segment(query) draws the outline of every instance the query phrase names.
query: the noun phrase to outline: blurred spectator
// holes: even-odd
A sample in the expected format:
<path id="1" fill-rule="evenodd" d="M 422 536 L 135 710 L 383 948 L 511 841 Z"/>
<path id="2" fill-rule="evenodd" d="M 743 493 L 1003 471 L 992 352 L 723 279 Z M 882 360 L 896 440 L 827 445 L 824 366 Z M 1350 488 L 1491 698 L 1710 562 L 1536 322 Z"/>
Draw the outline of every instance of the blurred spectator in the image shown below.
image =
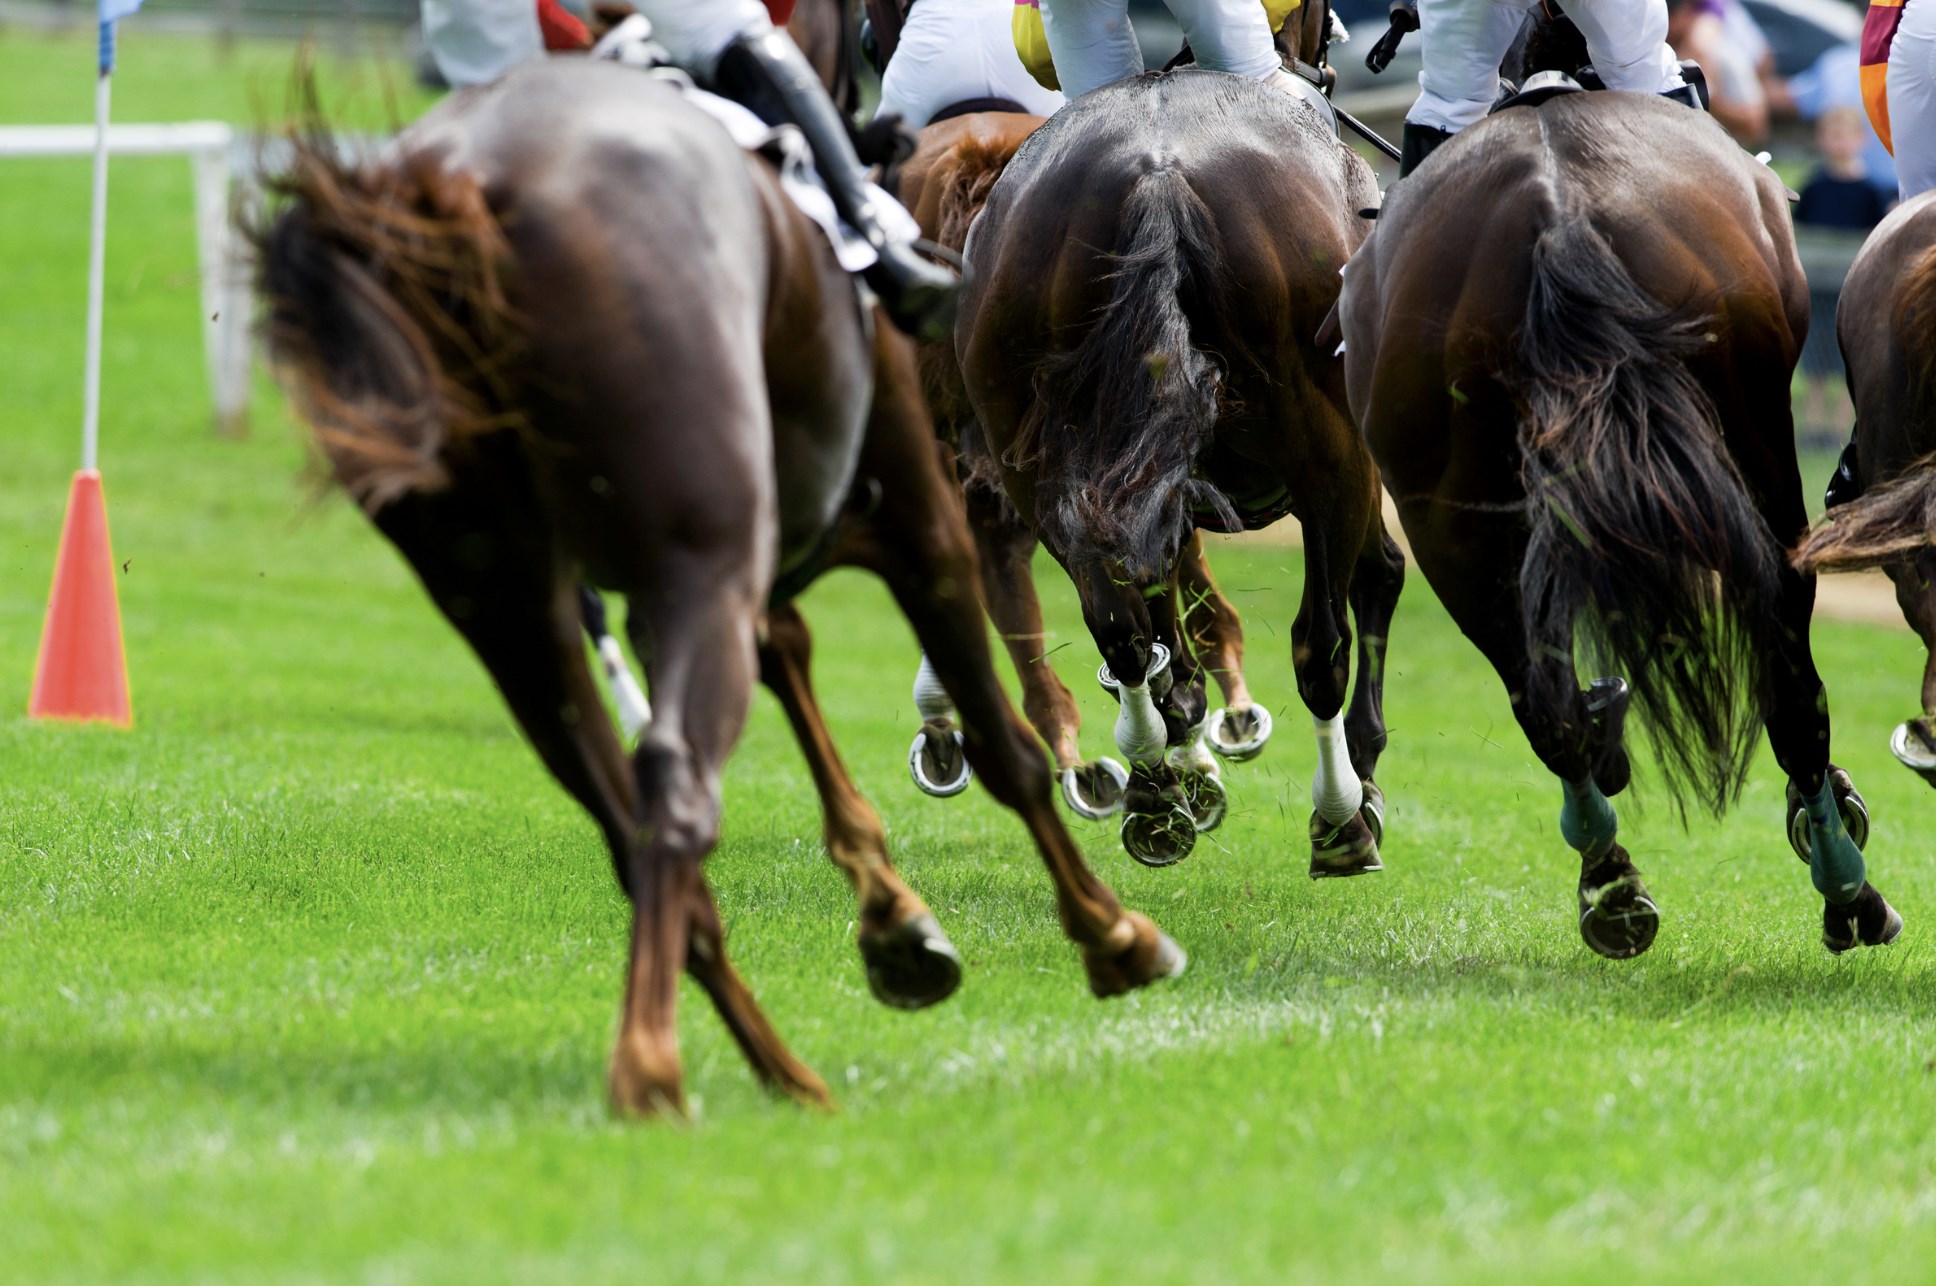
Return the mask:
<path id="1" fill-rule="evenodd" d="M 1716 120 L 1743 144 L 1760 142 L 1767 132 L 1767 102 L 1755 61 L 1756 51 L 1743 49 L 1728 33 L 1722 0 L 1670 0 L 1667 40 L 1681 58 L 1697 60 L 1707 76 L 1711 111 Z"/>
<path id="2" fill-rule="evenodd" d="M 1867 180 L 1892 199 L 1897 189 L 1895 161 L 1868 121 L 1862 98 L 1859 45 L 1852 43 L 1828 49 L 1807 69 L 1785 82 L 1777 82 L 1770 87 L 1769 100 L 1771 114 L 1818 121 L 1833 108 L 1853 108 L 1863 113 L 1862 132 L 1864 142 L 1862 160 Z"/>
<path id="3" fill-rule="evenodd" d="M 1816 141 L 1821 160 L 1803 187 L 1794 213 L 1797 224 L 1865 232 L 1881 221 L 1892 202 L 1873 184 L 1864 164 L 1864 153 L 1868 131 L 1865 115 L 1859 107 L 1841 106 L 1826 111 L 1817 120 Z"/>
<path id="4" fill-rule="evenodd" d="M 1794 214 L 1797 225 L 1864 234 L 1888 212 L 1891 198 L 1871 182 L 1862 159 L 1866 142 L 1872 135 L 1865 115 L 1859 107 L 1839 106 L 1824 111 L 1817 120 L 1816 141 L 1821 160 L 1802 189 Z M 1801 429 L 1804 434 L 1839 438 L 1853 418 L 1853 407 L 1842 377 L 1843 367 L 1834 325 L 1839 283 L 1811 284 L 1811 324 L 1799 362 L 1806 383 Z"/>

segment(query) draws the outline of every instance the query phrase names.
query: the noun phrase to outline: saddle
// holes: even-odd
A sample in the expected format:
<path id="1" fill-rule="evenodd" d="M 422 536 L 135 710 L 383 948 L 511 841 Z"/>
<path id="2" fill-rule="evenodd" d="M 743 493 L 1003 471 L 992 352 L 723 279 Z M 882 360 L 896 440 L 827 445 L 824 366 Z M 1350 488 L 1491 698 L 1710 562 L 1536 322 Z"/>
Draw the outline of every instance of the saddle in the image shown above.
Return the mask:
<path id="1" fill-rule="evenodd" d="M 1496 101 L 1488 115 L 1518 107 L 1532 107 L 1561 95 L 1605 89 L 1604 83 L 1591 65 L 1580 68 L 1573 76 L 1556 70 L 1538 71 L 1517 88 L 1510 88 L 1510 82 L 1501 81 L 1509 90 Z M 1699 64 L 1692 60 L 1682 60 L 1679 65 L 1687 93 L 1684 98 L 1678 90 L 1663 95 L 1704 111 L 1708 109 L 1709 95 L 1705 75 Z"/>

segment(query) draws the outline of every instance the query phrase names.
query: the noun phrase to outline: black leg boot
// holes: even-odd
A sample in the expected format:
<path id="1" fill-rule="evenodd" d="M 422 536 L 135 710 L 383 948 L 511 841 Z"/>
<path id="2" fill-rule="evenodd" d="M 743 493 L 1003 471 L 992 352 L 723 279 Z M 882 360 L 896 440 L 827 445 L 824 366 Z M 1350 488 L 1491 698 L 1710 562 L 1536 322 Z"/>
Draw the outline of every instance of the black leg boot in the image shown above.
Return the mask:
<path id="1" fill-rule="evenodd" d="M 1452 133 L 1438 128 L 1406 121 L 1403 126 L 1401 148 L 1400 175 L 1401 179 L 1413 173 L 1432 151 L 1453 137 Z"/>
<path id="2" fill-rule="evenodd" d="M 945 336 L 952 326 L 959 288 L 956 275 L 918 255 L 910 244 L 890 237 L 883 226 L 844 121 L 804 56 L 782 31 L 743 37 L 728 47 L 719 58 L 714 87 L 772 125 L 791 124 L 802 130 L 839 215 L 873 246 L 879 259 L 862 273 L 897 326 L 919 339 L 932 340 Z"/>

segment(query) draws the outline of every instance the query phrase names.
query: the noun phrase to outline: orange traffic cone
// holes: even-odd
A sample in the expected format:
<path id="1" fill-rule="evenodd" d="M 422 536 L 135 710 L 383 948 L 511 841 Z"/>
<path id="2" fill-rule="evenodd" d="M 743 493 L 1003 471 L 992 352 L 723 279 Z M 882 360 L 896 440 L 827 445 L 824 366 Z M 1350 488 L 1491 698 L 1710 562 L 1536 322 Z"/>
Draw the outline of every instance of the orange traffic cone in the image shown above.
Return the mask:
<path id="1" fill-rule="evenodd" d="M 28 712 L 30 718 L 105 721 L 126 727 L 133 721 L 103 492 L 99 471 L 85 469 L 74 474 Z"/>

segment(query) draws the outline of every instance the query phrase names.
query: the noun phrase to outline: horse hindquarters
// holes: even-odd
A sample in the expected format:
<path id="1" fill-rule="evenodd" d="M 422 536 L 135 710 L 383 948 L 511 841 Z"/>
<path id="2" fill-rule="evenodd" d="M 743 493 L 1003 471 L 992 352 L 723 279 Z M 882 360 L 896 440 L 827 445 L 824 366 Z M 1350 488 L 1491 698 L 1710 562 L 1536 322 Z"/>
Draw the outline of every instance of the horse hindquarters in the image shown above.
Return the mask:
<path id="1" fill-rule="evenodd" d="M 731 369 L 668 361 L 651 388 L 641 387 L 632 355 L 567 339 L 588 317 L 546 315 L 599 292 L 572 288 L 570 238 L 541 238 L 552 212 L 527 208 L 516 228 L 526 251 L 514 258 L 472 175 L 443 173 L 425 151 L 357 171 L 338 165 L 327 146 L 299 146 L 291 204 L 264 238 L 263 288 L 275 304 L 271 340 L 324 450 L 486 665 L 549 767 L 599 821 L 636 910 L 625 1014 L 610 1073 L 613 1104 L 624 1112 L 680 1111 L 683 1101 L 673 1008 L 678 970 L 691 969 L 764 1080 L 801 1100 L 825 1102 L 825 1087 L 783 1048 L 725 957 L 723 931 L 698 866 L 717 838 L 719 769 L 745 718 L 754 668 L 754 631 L 769 580 L 773 529 L 770 430 L 765 421 L 756 335 L 703 346 Z M 654 681 L 655 718 L 628 768 L 590 678 L 577 616 L 577 563 L 595 557 L 635 599 L 628 621 Z M 514 316 L 496 282 L 510 268 L 561 284 L 556 292 L 532 291 L 525 316 Z M 588 253 L 603 286 L 643 261 Z M 573 451 L 530 450 L 533 435 L 546 431 Z M 635 298 L 653 298 L 653 281 L 629 280 Z M 506 426 L 532 411 L 531 435 Z M 688 426 L 703 433 L 682 446 L 673 434 Z"/>

